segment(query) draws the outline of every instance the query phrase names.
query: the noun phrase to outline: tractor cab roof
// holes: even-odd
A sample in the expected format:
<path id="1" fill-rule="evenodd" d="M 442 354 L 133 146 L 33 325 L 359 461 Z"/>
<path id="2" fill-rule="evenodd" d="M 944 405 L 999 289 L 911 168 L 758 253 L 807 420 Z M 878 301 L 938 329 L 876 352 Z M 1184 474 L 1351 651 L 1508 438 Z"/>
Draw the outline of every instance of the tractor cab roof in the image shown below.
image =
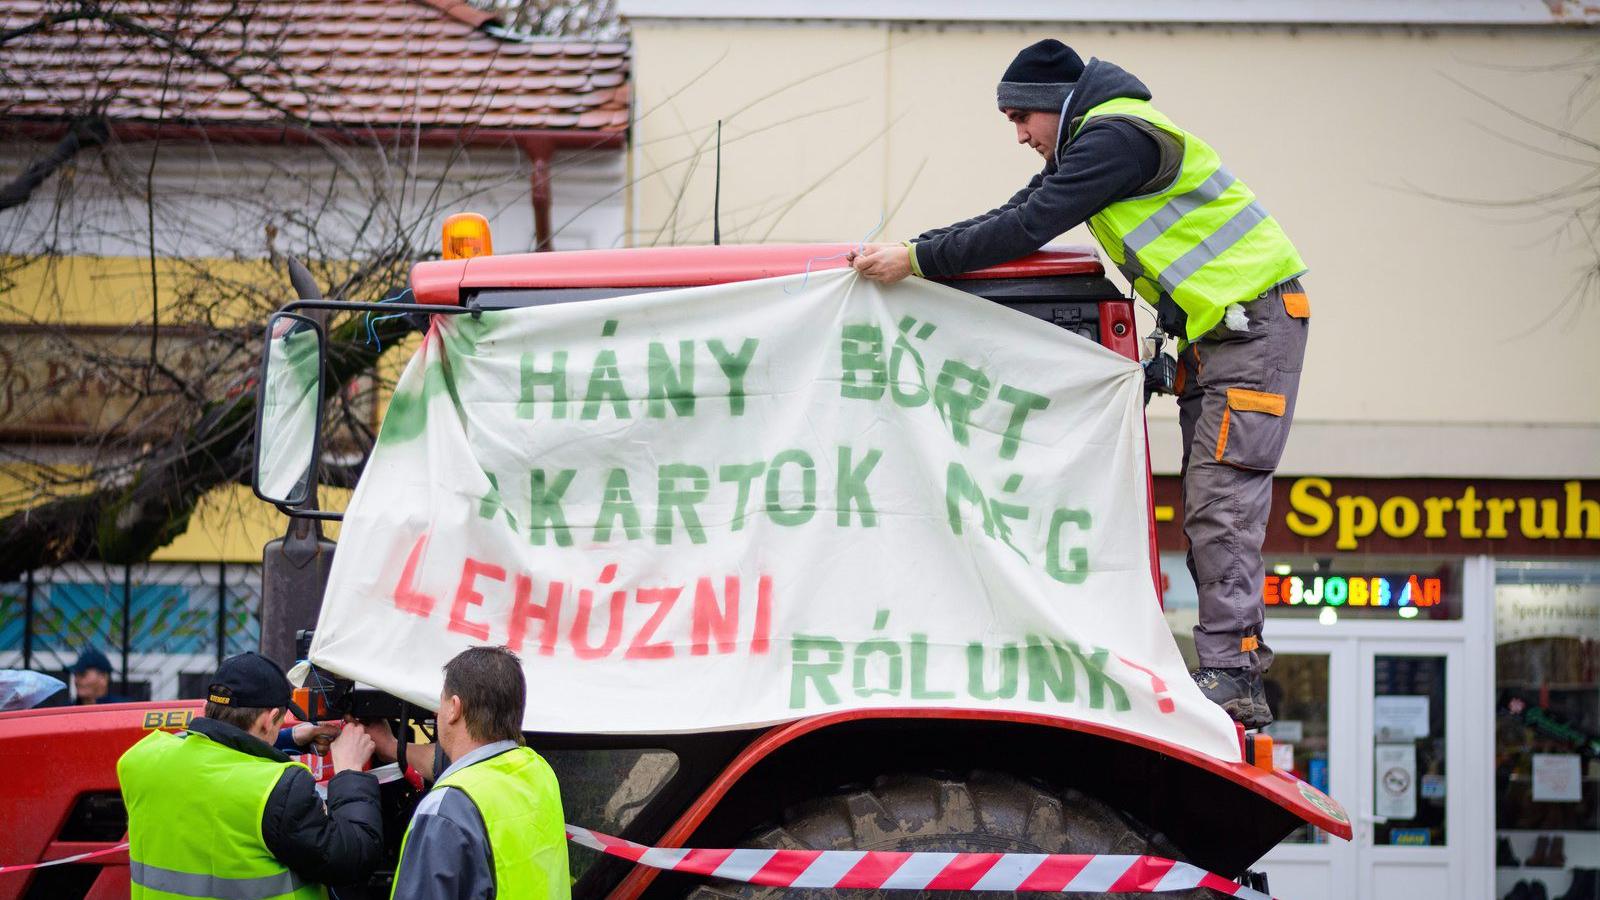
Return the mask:
<path id="1" fill-rule="evenodd" d="M 422 262 L 412 268 L 411 285 L 417 303 L 454 306 L 462 303 L 462 294 L 485 290 L 601 288 L 671 288 L 719 284 L 843 268 L 854 243 L 697 246 L 527 253 Z M 1015 261 L 957 276 L 961 279 L 1009 279 L 1066 276 L 1103 276 L 1104 267 L 1095 251 L 1086 247 L 1065 247 L 1040 251 Z"/>

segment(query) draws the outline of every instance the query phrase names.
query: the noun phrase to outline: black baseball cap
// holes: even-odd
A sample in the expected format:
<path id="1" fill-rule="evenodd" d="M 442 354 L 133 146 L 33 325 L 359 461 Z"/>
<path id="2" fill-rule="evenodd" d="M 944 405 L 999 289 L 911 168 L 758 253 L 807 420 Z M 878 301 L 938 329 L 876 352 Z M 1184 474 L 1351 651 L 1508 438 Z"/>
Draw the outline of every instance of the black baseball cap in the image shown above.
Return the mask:
<path id="1" fill-rule="evenodd" d="M 247 652 L 223 660 L 208 689 L 208 702 L 235 708 L 287 708 L 303 721 L 307 720 L 306 714 L 293 702 L 291 686 L 280 667 L 269 659 L 255 652 Z"/>
<path id="2" fill-rule="evenodd" d="M 91 647 L 86 647 L 70 670 L 72 674 L 77 675 L 90 670 L 99 670 L 109 675 L 113 670 L 108 657 L 98 649 Z"/>

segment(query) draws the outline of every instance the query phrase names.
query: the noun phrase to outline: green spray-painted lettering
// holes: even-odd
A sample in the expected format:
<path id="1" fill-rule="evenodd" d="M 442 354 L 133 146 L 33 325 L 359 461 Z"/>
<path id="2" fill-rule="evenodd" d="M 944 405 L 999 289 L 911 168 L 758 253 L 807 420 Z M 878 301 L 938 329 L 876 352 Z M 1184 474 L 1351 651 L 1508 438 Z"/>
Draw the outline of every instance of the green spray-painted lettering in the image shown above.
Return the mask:
<path id="1" fill-rule="evenodd" d="M 864 698 L 879 694 L 897 696 L 902 689 L 904 664 L 900 647 L 894 640 L 878 637 L 857 644 L 854 649 L 853 660 L 853 688 L 856 696 Z M 881 608 L 875 615 L 874 630 L 881 631 L 887 627 L 890 612 Z M 875 688 L 868 683 L 868 668 L 882 669 L 883 683 Z M 882 656 L 885 663 L 881 666 L 872 666 L 873 656 Z"/>
<path id="2" fill-rule="evenodd" d="M 721 340 L 712 339 L 707 343 L 709 349 L 729 383 L 729 400 L 730 414 L 736 416 L 743 414 L 745 406 L 745 378 L 756 351 L 759 341 L 755 338 L 745 338 L 737 353 L 730 353 Z"/>
<path id="3" fill-rule="evenodd" d="M 502 514 L 514 532 L 517 528 L 515 519 L 510 510 L 505 507 L 496 476 L 492 473 L 485 471 L 484 473 L 490 485 L 489 489 L 481 499 L 479 506 L 479 516 L 484 519 L 491 519 Z"/>
<path id="4" fill-rule="evenodd" d="M 951 359 L 945 361 L 936 379 L 933 395 L 935 407 L 945 419 L 955 441 L 962 446 L 969 445 L 969 426 L 971 414 L 987 400 L 991 383 L 983 372 L 957 360 Z"/>
<path id="5" fill-rule="evenodd" d="M 732 464 L 722 465 L 718 471 L 719 481 L 723 483 L 735 483 L 737 487 L 737 496 L 731 530 L 736 531 L 742 530 L 745 524 L 746 512 L 754 480 L 760 476 L 765 469 L 763 461 L 746 464 Z"/>
<path id="6" fill-rule="evenodd" d="M 581 418 L 585 420 L 598 420 L 601 404 L 609 402 L 616 418 L 627 419 L 631 417 L 628 407 L 628 396 L 620 374 L 615 351 L 607 348 L 597 352 L 588 383 Z"/>
<path id="7" fill-rule="evenodd" d="M 899 322 L 897 335 L 890 354 L 888 372 L 891 396 L 897 405 L 909 408 L 919 407 L 927 403 L 929 398 L 924 362 L 919 352 L 909 343 L 908 335 L 917 322 L 909 316 Z M 913 365 L 914 379 L 908 381 L 902 372 L 904 361 L 909 358 Z"/>
<path id="8" fill-rule="evenodd" d="M 1069 548 L 1066 555 L 1067 565 L 1061 564 L 1061 534 L 1066 526 L 1073 525 L 1086 532 L 1091 527 L 1092 519 L 1088 510 L 1060 508 L 1056 510 L 1052 516 L 1047 539 L 1045 571 L 1054 579 L 1065 584 L 1082 584 L 1089 573 L 1088 549 L 1079 545 Z"/>
<path id="9" fill-rule="evenodd" d="M 988 654 L 986 646 L 980 642 L 970 642 L 966 649 L 968 675 L 967 690 L 969 695 L 976 699 L 988 701 L 1013 698 L 1017 694 L 1020 651 L 1016 644 L 1007 643 L 999 650 L 1000 674 L 998 683 L 993 690 L 988 688 L 985 675 L 986 661 Z"/>
<path id="10" fill-rule="evenodd" d="M 1077 661 L 1087 680 L 1090 707 L 1096 709 L 1105 708 L 1105 694 L 1110 694 L 1112 706 L 1116 711 L 1126 711 L 1132 708 L 1124 688 L 1104 671 L 1109 658 L 1109 650 L 1095 647 L 1092 653 L 1086 654 L 1075 642 L 1067 641 L 1066 645 Z"/>
<path id="11" fill-rule="evenodd" d="M 1081 671 L 1086 682 L 1089 707 L 1096 709 L 1105 708 L 1108 694 L 1113 708 L 1117 711 L 1126 711 L 1132 708 L 1124 688 L 1105 673 L 1105 665 L 1109 658 L 1109 651 L 1098 647 L 1091 653 L 1085 653 L 1075 642 L 1029 636 L 1026 641 L 1026 656 L 1029 679 L 1029 700 L 1044 701 L 1046 689 L 1057 701 L 1072 702 L 1075 698 L 1077 672 Z"/>
<path id="12" fill-rule="evenodd" d="M 1026 521 L 1031 515 L 1031 511 L 1024 505 L 1007 502 L 997 497 L 988 499 L 988 507 L 998 538 L 1025 562 L 1030 562 L 1027 554 L 1014 544 L 1012 539 L 1011 521 Z M 1015 493 L 1020 487 L 1023 480 L 1021 474 L 1014 474 L 1007 479 L 1002 488 L 1004 493 Z"/>
<path id="13" fill-rule="evenodd" d="M 811 520 L 816 510 L 816 476 L 813 458 L 803 450 L 790 449 L 782 451 L 775 456 L 767 473 L 765 489 L 766 510 L 774 523 L 783 526 L 799 526 Z M 784 466 L 792 464 L 800 467 L 801 487 L 800 491 L 801 503 L 793 509 L 785 508 L 782 503 L 784 493 L 781 485 Z"/>
<path id="14" fill-rule="evenodd" d="M 1011 405 L 1012 409 L 1003 437 L 999 454 L 1002 459 L 1014 459 L 1022 439 L 1022 433 L 1027 417 L 1032 413 L 1049 407 L 1050 401 L 1047 397 L 1008 385 L 1002 385 L 998 394 L 1000 400 Z"/>
<path id="15" fill-rule="evenodd" d="M 853 448 L 841 444 L 838 448 L 838 467 L 836 484 L 837 526 L 848 527 L 851 521 L 851 509 L 855 509 L 863 527 L 874 527 L 878 521 L 866 481 L 883 454 L 877 449 L 870 449 L 858 465 L 852 462 Z"/>
<path id="16" fill-rule="evenodd" d="M 705 468 L 687 464 L 665 464 L 658 467 L 658 505 L 655 528 L 655 543 L 666 546 L 672 542 L 673 509 L 677 510 L 692 543 L 706 543 L 706 537 L 694 504 L 703 501 L 709 492 L 710 480 Z M 679 479 L 687 480 L 687 486 L 680 486 Z"/>
<path id="17" fill-rule="evenodd" d="M 965 656 L 967 675 L 963 693 L 974 701 L 991 703 L 1019 698 L 1024 670 L 1027 678 L 1026 700 L 1036 703 L 1083 704 L 1090 708 L 1126 712 L 1132 709 L 1126 689 L 1106 671 L 1112 652 L 1096 646 L 1087 650 L 1071 640 L 1035 635 L 994 647 L 975 640 L 963 646 L 931 645 L 926 634 L 914 633 L 900 640 L 886 633 L 890 612 L 878 609 L 873 626 L 876 635 L 856 644 L 825 636 L 798 635 L 791 642 L 790 708 L 803 709 L 816 698 L 826 705 L 839 704 L 846 660 L 850 661 L 849 688 L 858 699 L 883 696 L 920 701 L 946 701 L 962 694 L 959 690 L 943 690 L 928 684 L 931 656 Z"/>
<path id="18" fill-rule="evenodd" d="M 992 538 L 995 534 L 995 525 L 990 508 L 982 491 L 960 463 L 953 462 L 948 465 L 946 500 L 948 524 L 955 535 L 963 535 L 963 519 L 961 505 L 963 501 L 977 508 L 982 513 L 984 533 Z"/>
<path id="19" fill-rule="evenodd" d="M 631 489 L 627 470 L 614 468 L 609 471 L 595 527 L 594 539 L 598 542 L 605 542 L 611 539 L 612 530 L 619 521 L 628 540 L 638 540 L 641 533 L 640 517 L 631 495 Z"/>
<path id="20" fill-rule="evenodd" d="M 573 541 L 561 503 L 564 493 L 570 487 L 577 470 L 565 469 L 558 471 L 553 481 L 548 483 L 545 469 L 536 468 L 530 471 L 531 496 L 529 540 L 536 545 L 545 546 L 547 531 L 553 535 L 557 546 L 571 546 Z"/>
<path id="21" fill-rule="evenodd" d="M 554 351 L 552 355 L 549 369 L 539 370 L 537 363 L 537 354 L 532 352 L 523 353 L 520 358 L 520 379 L 521 389 L 517 410 L 518 417 L 526 419 L 534 418 L 537 401 L 536 388 L 549 388 L 551 392 L 550 416 L 556 419 L 565 418 L 567 408 L 566 351 Z"/>
<path id="22" fill-rule="evenodd" d="M 843 669 L 845 655 L 842 643 L 833 637 L 796 634 L 791 641 L 791 682 L 790 705 L 792 709 L 804 709 L 808 702 L 807 682 L 814 690 L 819 700 L 826 705 L 837 705 L 841 697 L 830 680 Z M 814 651 L 822 655 L 822 661 L 811 661 Z"/>
<path id="23" fill-rule="evenodd" d="M 456 399 L 440 357 L 424 357 L 421 389 L 398 389 L 391 399 L 380 431 L 379 442 L 383 444 L 403 443 L 421 435 L 426 427 L 428 406 L 434 397 L 444 393 Z M 425 352 L 429 344 L 425 342 L 423 346 Z"/>
<path id="24" fill-rule="evenodd" d="M 1044 701 L 1047 689 L 1055 700 L 1063 702 L 1074 702 L 1076 687 L 1072 660 L 1065 647 L 1052 639 L 1042 639 L 1030 636 L 1026 641 L 1025 654 L 1029 681 L 1028 698 L 1033 701 Z"/>
<path id="25" fill-rule="evenodd" d="M 926 634 L 914 633 L 910 637 L 910 691 L 913 699 L 928 700 L 953 699 L 956 694 L 952 691 L 930 689 L 927 685 L 928 653 L 928 639 Z"/>
<path id="26" fill-rule="evenodd" d="M 854 324 L 844 326 L 841 333 L 841 396 L 846 398 L 876 400 L 883 396 L 888 374 L 884 354 L 884 340 L 881 328 L 874 325 Z"/>
<path id="27" fill-rule="evenodd" d="M 694 342 L 690 340 L 679 340 L 679 362 L 674 366 L 663 343 L 650 342 L 648 353 L 648 416 L 665 419 L 668 402 L 679 417 L 693 416 L 695 408 L 694 379 Z"/>

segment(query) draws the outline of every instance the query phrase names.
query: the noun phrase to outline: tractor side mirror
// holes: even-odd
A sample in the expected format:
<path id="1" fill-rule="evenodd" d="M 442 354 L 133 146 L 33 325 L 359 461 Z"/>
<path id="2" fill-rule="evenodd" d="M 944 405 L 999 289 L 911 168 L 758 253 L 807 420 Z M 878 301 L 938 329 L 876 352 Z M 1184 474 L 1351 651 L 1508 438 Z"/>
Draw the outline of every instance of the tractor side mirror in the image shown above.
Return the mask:
<path id="1" fill-rule="evenodd" d="M 257 497 L 283 507 L 297 507 L 307 503 L 314 495 L 323 401 L 324 342 L 322 328 L 310 317 L 289 313 L 277 313 L 268 322 L 257 396 L 253 485 Z"/>

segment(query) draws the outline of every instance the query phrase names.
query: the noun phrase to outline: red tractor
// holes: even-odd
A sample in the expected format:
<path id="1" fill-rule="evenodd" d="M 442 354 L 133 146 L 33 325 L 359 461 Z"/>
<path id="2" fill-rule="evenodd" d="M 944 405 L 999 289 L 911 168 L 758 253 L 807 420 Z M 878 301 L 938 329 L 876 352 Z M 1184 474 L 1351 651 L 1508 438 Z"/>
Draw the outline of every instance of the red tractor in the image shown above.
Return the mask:
<path id="1" fill-rule="evenodd" d="M 1287 772 L 1273 771 L 1269 738 L 1238 732 L 1244 761 L 1229 762 L 1145 735 L 1071 718 L 982 709 L 874 708 L 812 716 L 769 727 L 682 734 L 527 733 L 527 742 L 549 760 L 560 778 L 568 822 L 651 846 L 1143 854 L 1182 860 L 1229 878 L 1247 879 L 1252 863 L 1306 822 L 1347 840 L 1351 827 L 1339 804 Z M 296 281 L 302 299 L 284 309 L 319 314 L 366 310 L 427 316 L 566 303 L 691 286 L 724 284 L 843 267 L 845 245 L 698 247 L 481 256 L 420 263 L 412 272 L 413 303 L 356 304 L 321 301 L 304 277 Z M 200 703 L 182 701 L 0 714 L 0 866 L 39 862 L 115 847 L 127 829 L 113 766 L 119 754 L 151 728 L 181 730 Z M 1052 250 L 946 282 L 951 287 L 1042 319 L 1137 361 L 1139 357 L 1133 303 L 1118 293 L 1093 251 Z M 295 637 L 313 626 L 334 547 L 322 539 L 315 520 L 337 516 L 302 503 L 286 506 L 293 517 L 287 537 L 268 546 L 264 563 L 263 652 L 287 664 L 301 656 Z M 574 895 L 581 898 L 753 897 L 778 889 L 667 873 L 582 849 L 573 852 Z M 128 859 L 121 853 L 25 872 L 0 874 L 0 898 L 111 898 L 128 896 Z M 428 733 L 427 711 L 335 678 L 316 706 L 323 712 L 387 718 L 413 740 Z M 415 793 L 403 779 L 384 785 L 392 857 Z M 1149 510 L 1151 576 L 1158 582 L 1153 511 Z M 372 896 L 387 895 L 385 871 L 371 884 Z"/>

